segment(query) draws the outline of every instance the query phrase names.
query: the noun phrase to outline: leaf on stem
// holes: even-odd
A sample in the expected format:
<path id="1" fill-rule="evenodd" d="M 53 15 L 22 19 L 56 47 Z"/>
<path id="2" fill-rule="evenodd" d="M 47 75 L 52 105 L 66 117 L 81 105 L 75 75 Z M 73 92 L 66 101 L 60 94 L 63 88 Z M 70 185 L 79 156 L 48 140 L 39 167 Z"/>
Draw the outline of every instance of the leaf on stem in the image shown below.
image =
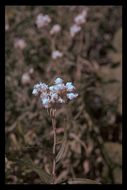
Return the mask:
<path id="1" fill-rule="evenodd" d="M 63 155 L 66 147 L 67 141 L 67 130 L 65 126 L 64 131 L 64 135 L 62 144 L 60 149 L 56 157 L 56 163 L 59 162 Z"/>

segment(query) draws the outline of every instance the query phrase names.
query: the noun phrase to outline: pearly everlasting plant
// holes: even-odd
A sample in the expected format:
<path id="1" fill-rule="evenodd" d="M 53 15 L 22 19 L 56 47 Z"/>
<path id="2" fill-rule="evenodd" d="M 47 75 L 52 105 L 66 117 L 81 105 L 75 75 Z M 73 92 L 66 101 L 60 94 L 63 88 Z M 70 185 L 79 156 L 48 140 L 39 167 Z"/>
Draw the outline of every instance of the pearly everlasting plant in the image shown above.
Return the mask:
<path id="1" fill-rule="evenodd" d="M 52 179 L 51 183 L 54 184 L 56 184 L 56 164 L 60 159 L 63 153 L 61 153 L 61 149 L 63 152 L 63 146 L 65 146 L 65 141 L 62 145 L 57 155 L 56 154 L 56 147 L 57 143 L 56 134 L 56 117 L 55 112 L 56 114 L 56 109 L 61 105 L 67 103 L 67 101 L 75 99 L 78 95 L 79 94 L 75 92 L 75 86 L 70 82 L 64 83 L 63 79 L 59 78 L 56 78 L 53 84 L 53 85 L 50 86 L 46 84 L 41 82 L 34 85 L 33 89 L 32 94 L 36 96 L 38 95 L 40 97 L 42 106 L 43 108 L 47 109 L 48 113 L 49 113 L 52 120 L 52 124 L 54 137 L 53 150 L 53 155 L 54 155 L 52 167 L 51 177 Z M 66 131 L 65 128 L 64 130 Z"/>

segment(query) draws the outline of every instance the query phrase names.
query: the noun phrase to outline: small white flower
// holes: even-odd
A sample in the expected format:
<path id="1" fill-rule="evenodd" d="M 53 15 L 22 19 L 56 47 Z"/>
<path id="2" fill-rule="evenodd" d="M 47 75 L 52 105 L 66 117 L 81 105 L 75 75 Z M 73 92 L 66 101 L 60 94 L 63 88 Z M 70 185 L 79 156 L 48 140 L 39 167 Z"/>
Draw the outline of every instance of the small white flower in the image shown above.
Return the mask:
<path id="1" fill-rule="evenodd" d="M 58 97 L 58 94 L 57 93 L 53 93 L 51 92 L 50 94 L 51 98 L 51 102 L 55 103 L 53 102 L 57 101 Z"/>
<path id="2" fill-rule="evenodd" d="M 55 83 L 55 84 L 59 84 L 63 83 L 63 79 L 59 78 L 56 78 Z"/>
<path id="3" fill-rule="evenodd" d="M 38 90 L 37 89 L 33 89 L 32 94 L 36 96 L 37 94 L 38 96 Z"/>
<path id="4" fill-rule="evenodd" d="M 48 89 L 48 85 L 47 85 L 44 83 L 39 82 L 41 83 L 38 85 L 40 85 L 40 89 L 44 91 Z"/>
<path id="5" fill-rule="evenodd" d="M 70 92 L 74 90 L 75 88 L 72 83 L 73 82 L 67 82 L 66 84 L 66 88 L 68 92 Z"/>
<path id="6" fill-rule="evenodd" d="M 40 96 L 41 99 L 49 99 L 49 94 L 46 92 L 42 92 Z"/>
<path id="7" fill-rule="evenodd" d="M 44 83 L 40 83 L 42 82 L 39 83 L 35 85 L 34 84 L 33 92 L 31 92 L 35 95 L 37 95 L 40 91 L 41 93 L 44 92 L 48 89 L 48 85 L 47 85 Z"/>
<path id="8" fill-rule="evenodd" d="M 54 59 L 61 58 L 63 55 L 63 53 L 59 52 L 61 51 L 56 50 L 52 52 L 52 59 Z"/>
<path id="9" fill-rule="evenodd" d="M 49 89 L 51 91 L 55 91 L 54 85 L 52 86 L 50 86 Z"/>
<path id="10" fill-rule="evenodd" d="M 36 24 L 38 28 L 41 28 L 48 25 L 51 21 L 51 18 L 47 15 L 39 14 L 36 19 Z"/>
<path id="11" fill-rule="evenodd" d="M 48 98 L 44 98 L 43 100 L 42 98 L 42 105 L 46 108 L 48 108 L 50 104 L 50 100 Z"/>
<path id="12" fill-rule="evenodd" d="M 54 85 L 54 88 L 56 91 L 63 90 L 65 89 L 65 85 L 63 84 L 56 84 L 58 85 Z"/>
<path id="13" fill-rule="evenodd" d="M 49 87 L 49 90 L 53 92 L 59 92 L 60 90 L 64 90 L 66 88 L 64 84 L 60 83 L 62 84 L 57 84 Z"/>
<path id="14" fill-rule="evenodd" d="M 74 37 L 76 33 L 78 33 L 81 29 L 81 27 L 75 24 L 73 25 L 72 25 L 70 29 L 70 33 L 71 37 Z"/>
<path id="15" fill-rule="evenodd" d="M 52 35 L 57 33 L 60 32 L 61 28 L 62 27 L 58 24 L 55 24 L 50 31 L 51 36 Z"/>
<path id="16" fill-rule="evenodd" d="M 67 98 L 71 100 L 77 97 L 79 95 L 76 93 L 67 93 Z"/>

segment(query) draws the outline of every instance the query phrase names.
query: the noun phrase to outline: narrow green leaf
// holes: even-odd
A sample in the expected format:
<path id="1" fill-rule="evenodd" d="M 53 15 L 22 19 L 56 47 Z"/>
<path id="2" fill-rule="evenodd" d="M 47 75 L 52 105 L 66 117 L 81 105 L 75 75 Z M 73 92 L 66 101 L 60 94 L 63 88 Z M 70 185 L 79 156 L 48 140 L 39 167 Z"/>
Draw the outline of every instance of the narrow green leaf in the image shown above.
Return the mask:
<path id="1" fill-rule="evenodd" d="M 66 147 L 67 139 L 67 130 L 65 127 L 64 131 L 64 135 L 62 144 L 60 149 L 56 157 L 56 163 L 59 162 L 63 155 Z"/>
<path id="2" fill-rule="evenodd" d="M 69 184 L 100 184 L 100 183 L 93 180 L 80 178 L 74 178 L 70 179 L 66 182 Z"/>

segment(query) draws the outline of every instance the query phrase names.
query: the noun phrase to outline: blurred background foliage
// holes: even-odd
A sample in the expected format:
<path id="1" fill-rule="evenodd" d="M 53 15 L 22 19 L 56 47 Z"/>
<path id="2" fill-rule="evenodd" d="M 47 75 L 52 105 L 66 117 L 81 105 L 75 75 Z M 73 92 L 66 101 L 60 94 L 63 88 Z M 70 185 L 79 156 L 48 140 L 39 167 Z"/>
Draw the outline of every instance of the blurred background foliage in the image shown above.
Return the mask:
<path id="1" fill-rule="evenodd" d="M 32 96 L 32 89 L 34 84 L 40 81 L 50 84 L 58 74 L 66 81 L 73 81 L 80 96 L 74 101 L 60 108 L 57 113 L 57 131 L 58 141 L 62 141 L 65 124 L 67 128 L 67 145 L 62 160 L 57 169 L 57 181 L 61 180 L 68 177 L 88 178 L 103 183 L 122 183 L 122 7 L 120 6 L 25 6 L 6 6 L 5 11 L 5 57 L 6 61 L 5 65 L 6 71 L 5 83 L 6 87 L 6 109 L 5 118 L 6 124 L 5 128 L 6 136 L 6 150 L 5 161 L 6 183 L 17 184 L 42 183 L 39 173 L 28 168 L 28 164 L 20 164 L 21 157 L 27 162 L 28 156 L 32 159 L 33 163 L 41 169 L 46 170 L 48 174 L 51 166 L 50 157 L 50 152 L 52 148 L 53 140 L 53 136 L 51 126 L 51 121 L 46 111 L 41 106 L 40 102 L 37 98 Z M 69 30 L 75 16 L 79 14 L 84 8 L 88 9 L 87 21 L 83 26 L 81 30 L 72 40 L 69 35 Z M 35 23 L 36 18 L 39 13 L 47 14 L 51 17 L 52 21 L 48 26 L 42 29 L 38 29 Z M 61 32 L 57 34 L 55 38 L 50 36 L 49 31 L 54 24 L 59 23 L 62 28 Z M 55 48 L 63 52 L 64 56 L 56 61 L 52 60 L 51 53 Z M 24 42 L 21 46 L 16 44 L 20 38 Z"/>

